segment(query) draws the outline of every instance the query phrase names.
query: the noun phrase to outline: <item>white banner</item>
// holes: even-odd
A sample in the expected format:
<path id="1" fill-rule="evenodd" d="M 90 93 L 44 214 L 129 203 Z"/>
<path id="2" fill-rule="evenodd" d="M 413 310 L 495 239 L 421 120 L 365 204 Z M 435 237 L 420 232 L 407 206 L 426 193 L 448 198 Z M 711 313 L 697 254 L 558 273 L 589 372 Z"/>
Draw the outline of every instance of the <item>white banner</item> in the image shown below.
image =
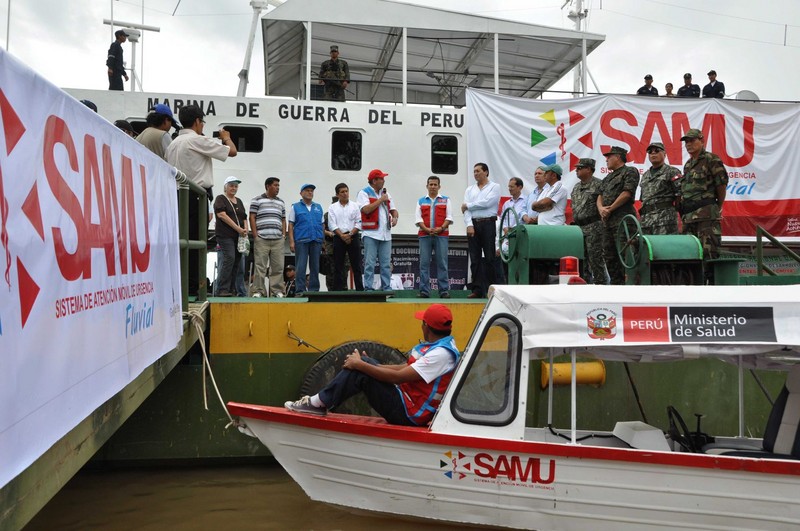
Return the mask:
<path id="1" fill-rule="evenodd" d="M 706 149 L 720 156 L 729 174 L 728 192 L 723 211 L 723 237 L 751 237 L 755 235 L 755 225 L 761 225 L 777 237 L 800 237 L 800 180 L 795 179 L 800 158 L 800 105 L 738 102 L 734 100 L 667 98 L 632 96 L 597 96 L 565 100 L 535 100 L 505 96 L 469 89 L 467 93 L 467 152 L 470 163 L 487 162 L 491 177 L 504 187 L 510 177 L 523 177 L 526 191 L 533 188 L 532 175 L 537 166 L 558 162 L 564 170 L 563 182 L 570 190 L 577 181 L 574 171 L 579 158 L 590 157 L 597 161 L 596 176 L 602 178 L 608 173 L 602 153 L 615 144 L 629 150 L 628 164 L 644 172 L 650 167 L 645 150 L 651 142 L 661 142 L 666 146 L 667 163 L 682 170 L 688 156 L 679 138 L 690 128 L 702 129 L 706 140 Z"/>
<path id="2" fill-rule="evenodd" d="M 104 119 L 36 74 L 0 49 L 0 401 L 0 486 L 5 485 L 96 409 L 177 344 L 182 332 L 175 170 Z"/>

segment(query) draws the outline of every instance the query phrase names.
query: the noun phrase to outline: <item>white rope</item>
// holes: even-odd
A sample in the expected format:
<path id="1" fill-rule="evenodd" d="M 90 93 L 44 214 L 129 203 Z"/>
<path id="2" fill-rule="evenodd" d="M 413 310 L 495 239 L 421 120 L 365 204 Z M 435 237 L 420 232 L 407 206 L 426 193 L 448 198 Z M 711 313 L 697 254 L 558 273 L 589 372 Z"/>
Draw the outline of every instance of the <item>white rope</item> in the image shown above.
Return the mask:
<path id="1" fill-rule="evenodd" d="M 204 338 L 205 322 L 204 316 L 208 310 L 209 302 L 205 300 L 200 307 L 183 313 L 183 317 L 190 320 L 190 324 L 194 326 L 197 333 L 202 352 L 203 368 L 202 373 L 203 391 L 204 407 L 207 412 L 209 410 L 207 397 L 206 376 L 207 371 L 213 387 L 222 407 L 230 421 L 225 427 L 226 431 L 229 427 L 234 426 L 244 433 L 254 436 L 245 425 L 234 419 L 230 414 L 222 397 L 214 377 L 207 351 Z"/>

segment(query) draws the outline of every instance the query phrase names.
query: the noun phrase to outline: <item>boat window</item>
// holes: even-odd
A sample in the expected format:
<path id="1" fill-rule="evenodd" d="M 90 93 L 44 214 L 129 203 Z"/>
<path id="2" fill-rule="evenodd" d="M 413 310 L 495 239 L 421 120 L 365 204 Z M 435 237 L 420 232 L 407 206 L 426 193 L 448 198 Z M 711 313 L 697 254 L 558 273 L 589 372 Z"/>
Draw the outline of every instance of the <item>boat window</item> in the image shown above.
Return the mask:
<path id="1" fill-rule="evenodd" d="M 230 132 L 231 138 L 235 145 L 239 153 L 247 152 L 258 153 L 262 152 L 264 148 L 264 129 L 260 127 L 233 125 L 224 124 L 225 131 Z M 218 137 L 218 132 L 214 132 L 214 137 Z"/>
<path id="2" fill-rule="evenodd" d="M 433 174 L 458 174 L 458 140 L 456 136 L 450 135 L 433 135 L 431 141 L 431 170 Z"/>
<path id="3" fill-rule="evenodd" d="M 455 392 L 452 410 L 454 417 L 463 422 L 472 424 L 505 425 L 513 421 L 517 410 L 517 398 L 519 386 L 519 370 L 521 354 L 521 341 L 520 326 L 517 320 L 503 315 L 496 317 L 490 326 L 486 328 L 476 352 L 465 371 L 465 375 Z"/>
<path id="4" fill-rule="evenodd" d="M 356 171 L 361 170 L 362 164 L 362 133 L 353 131 L 335 131 L 332 133 L 331 166 L 333 170 Z"/>

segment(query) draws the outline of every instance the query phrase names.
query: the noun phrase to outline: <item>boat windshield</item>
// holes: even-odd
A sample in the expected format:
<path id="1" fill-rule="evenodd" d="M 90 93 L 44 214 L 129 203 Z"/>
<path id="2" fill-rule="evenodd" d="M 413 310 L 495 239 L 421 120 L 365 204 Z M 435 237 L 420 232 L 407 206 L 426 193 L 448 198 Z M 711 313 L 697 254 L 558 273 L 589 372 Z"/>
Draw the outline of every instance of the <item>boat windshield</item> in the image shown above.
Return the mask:
<path id="1" fill-rule="evenodd" d="M 507 315 L 497 315 L 485 329 L 478 343 L 476 354 L 472 357 L 461 382 L 454 394 L 453 405 L 453 415 L 464 423 L 488 425 L 507 425 L 517 416 L 520 364 L 522 349 L 520 323 L 514 318 Z"/>

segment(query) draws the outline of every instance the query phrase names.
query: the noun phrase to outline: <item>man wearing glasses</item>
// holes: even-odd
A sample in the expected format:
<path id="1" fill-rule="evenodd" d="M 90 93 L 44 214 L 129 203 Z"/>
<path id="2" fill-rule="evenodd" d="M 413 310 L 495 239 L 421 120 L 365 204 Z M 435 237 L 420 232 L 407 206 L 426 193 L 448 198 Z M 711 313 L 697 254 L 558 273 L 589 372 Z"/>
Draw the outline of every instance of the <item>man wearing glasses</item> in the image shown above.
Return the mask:
<path id="1" fill-rule="evenodd" d="M 681 190 L 680 210 L 682 215 L 683 233 L 695 235 L 701 242 L 703 249 L 703 259 L 716 259 L 721 243 L 721 211 L 726 195 L 726 187 L 728 183 L 728 173 L 718 156 L 705 150 L 703 133 L 697 129 L 691 129 L 681 138 L 690 157 L 685 164 L 680 186 Z"/>
<path id="2" fill-rule="evenodd" d="M 237 150 L 229 132 L 220 127 L 218 140 L 202 135 L 205 123 L 203 111 L 197 105 L 188 105 L 180 109 L 179 120 L 183 127 L 176 138 L 165 151 L 166 161 L 184 173 L 191 180 L 206 190 L 209 200 L 213 200 L 213 159 L 224 161 L 229 157 L 236 157 Z M 195 240 L 199 238 L 198 222 L 201 211 L 205 218 L 208 214 L 208 200 L 190 193 L 189 210 L 189 238 Z M 196 293 L 198 282 L 196 270 L 196 264 L 199 257 L 196 250 L 190 250 L 189 285 L 190 294 Z"/>
<path id="3" fill-rule="evenodd" d="M 679 169 L 665 164 L 665 146 L 659 142 L 654 142 L 647 147 L 647 154 L 652 167 L 643 174 L 641 181 L 641 206 L 639 210 L 641 226 L 643 234 L 678 234 L 678 216 L 675 203 L 680 194 L 680 183 L 681 173 Z"/>

